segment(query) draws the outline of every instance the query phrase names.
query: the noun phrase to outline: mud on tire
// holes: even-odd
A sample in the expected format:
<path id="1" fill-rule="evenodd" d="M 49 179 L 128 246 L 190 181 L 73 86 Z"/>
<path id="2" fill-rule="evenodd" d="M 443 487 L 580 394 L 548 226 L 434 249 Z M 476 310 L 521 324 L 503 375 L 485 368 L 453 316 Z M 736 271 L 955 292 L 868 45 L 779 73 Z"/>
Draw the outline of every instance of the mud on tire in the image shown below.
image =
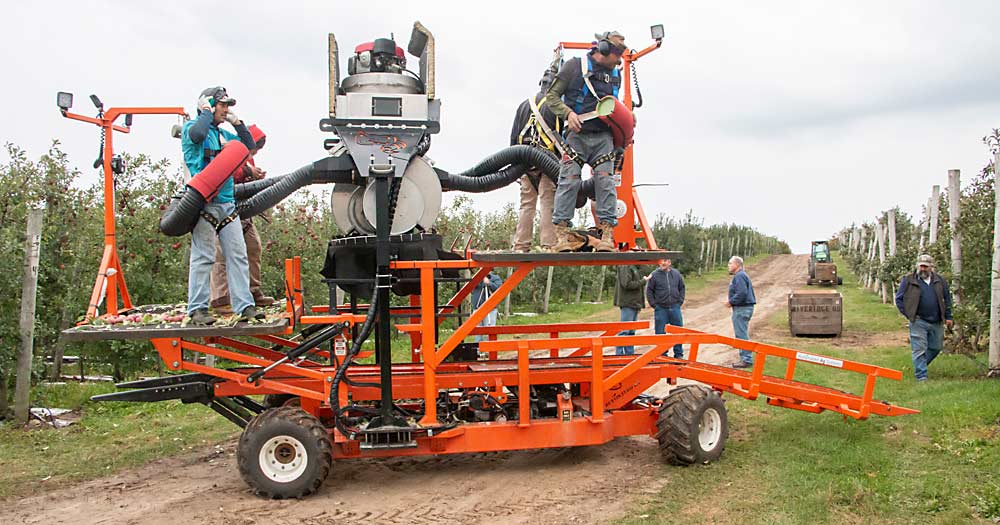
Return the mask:
<path id="1" fill-rule="evenodd" d="M 332 446 L 326 429 L 318 419 L 298 407 L 286 406 L 267 410 L 252 419 L 241 435 L 237 450 L 237 462 L 241 476 L 257 495 L 272 499 L 299 498 L 313 493 L 322 485 L 332 466 Z"/>
<path id="2" fill-rule="evenodd" d="M 668 463 L 676 465 L 686 465 L 716 461 L 722 455 L 728 434 L 727 412 L 722 398 L 712 389 L 699 385 L 685 385 L 672 389 L 664 401 L 657 422 L 657 431 L 656 436 L 662 456 Z"/>
<path id="3" fill-rule="evenodd" d="M 300 406 L 301 397 L 290 394 L 266 394 L 263 399 L 263 406 L 268 409 L 286 406 Z"/>

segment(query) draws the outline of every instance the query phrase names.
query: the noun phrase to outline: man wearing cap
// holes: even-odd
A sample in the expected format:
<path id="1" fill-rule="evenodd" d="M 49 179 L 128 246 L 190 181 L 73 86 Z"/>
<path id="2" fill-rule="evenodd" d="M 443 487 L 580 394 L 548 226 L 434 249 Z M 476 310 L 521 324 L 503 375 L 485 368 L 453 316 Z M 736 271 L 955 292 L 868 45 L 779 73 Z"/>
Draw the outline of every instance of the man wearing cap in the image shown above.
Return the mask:
<path id="1" fill-rule="evenodd" d="M 540 212 L 540 245 L 543 250 L 549 250 L 555 245 L 556 236 L 552 218 L 556 184 L 537 167 L 531 167 L 519 180 L 521 188 L 519 212 L 513 247 L 515 251 L 529 252 L 532 244 L 534 221 L 537 207 Z M 561 122 L 543 102 L 546 94 L 555 76 L 555 70 L 547 69 L 539 83 L 540 91 L 520 104 L 516 112 L 511 132 L 510 141 L 511 146 L 520 144 L 529 145 L 557 154 L 558 135 L 561 131 Z"/>
<path id="2" fill-rule="evenodd" d="M 595 249 L 599 251 L 611 251 L 615 250 L 613 230 L 617 222 L 616 208 L 617 196 L 613 174 L 615 153 L 612 133 L 606 124 L 599 119 L 581 120 L 581 115 L 594 111 L 600 98 L 617 95 L 622 80 L 617 68 L 626 49 L 623 34 L 613 31 L 595 35 L 597 43 L 585 57 L 572 59 L 563 64 L 556 78 L 545 97 L 545 103 L 557 117 L 565 120 L 567 129 L 566 142 L 569 148 L 562 157 L 552 220 L 556 227 L 557 241 L 554 251 L 574 251 L 583 246 L 586 241 L 570 229 L 581 182 L 582 164 L 591 165 L 595 183 L 596 215 L 601 238 Z"/>
<path id="3" fill-rule="evenodd" d="M 273 305 L 275 299 L 264 294 L 261 285 L 261 266 L 262 244 L 252 218 L 247 218 L 240 221 L 247 252 L 249 272 L 250 291 L 257 307 Z M 233 313 L 229 291 L 225 257 L 218 242 L 216 248 L 215 261 L 211 275 L 211 298 L 210 305 L 215 313 L 228 316 Z M 256 146 L 250 150 L 250 158 L 245 166 L 234 177 L 235 183 L 239 184 L 263 179 L 266 172 L 255 165 L 255 155 L 266 143 L 266 135 L 255 124 L 248 127 Z"/>
<path id="4" fill-rule="evenodd" d="M 909 334 L 915 378 L 921 382 L 927 380 L 928 366 L 937 356 L 943 348 L 944 325 L 950 328 L 953 324 L 952 313 L 952 300 L 948 283 L 941 275 L 933 271 L 934 267 L 933 259 L 928 254 L 918 256 L 915 271 L 903 277 L 895 297 L 895 303 L 898 309 L 909 321 Z"/>
<path id="5" fill-rule="evenodd" d="M 216 321 L 207 310 L 210 297 L 210 275 L 214 260 L 216 238 L 226 261 L 228 284 L 235 312 L 239 312 L 241 321 L 264 317 L 256 311 L 250 290 L 248 261 L 245 243 L 239 220 L 226 221 L 230 218 L 236 218 L 233 177 L 229 177 L 214 198 L 204 206 L 202 215 L 192 233 L 192 243 L 189 263 L 188 314 L 193 324 L 210 325 Z M 201 172 L 222 149 L 223 140 L 240 140 L 249 150 L 256 147 L 249 130 L 230 107 L 236 104 L 223 87 L 209 87 L 200 94 L 197 104 L 198 117 L 185 123 L 181 131 L 182 148 L 185 164 L 192 177 Z M 224 122 L 230 122 L 237 134 L 218 128 Z"/>

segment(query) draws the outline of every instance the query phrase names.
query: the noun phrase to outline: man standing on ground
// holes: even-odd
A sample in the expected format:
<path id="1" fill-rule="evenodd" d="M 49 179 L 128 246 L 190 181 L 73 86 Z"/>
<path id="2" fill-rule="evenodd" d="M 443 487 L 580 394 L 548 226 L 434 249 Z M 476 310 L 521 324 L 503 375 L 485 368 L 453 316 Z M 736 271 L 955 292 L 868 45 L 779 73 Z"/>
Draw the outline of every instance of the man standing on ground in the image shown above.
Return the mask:
<path id="1" fill-rule="evenodd" d="M 547 176 L 538 167 L 531 167 L 519 180 L 521 189 L 519 212 L 514 243 L 514 251 L 529 252 L 532 244 L 536 205 L 540 212 L 540 245 L 543 250 L 551 250 L 556 242 L 555 227 L 552 222 L 553 208 L 556 188 L 553 180 Z M 530 145 L 557 154 L 558 135 L 561 131 L 561 122 L 543 102 L 546 93 L 555 77 L 554 70 L 546 70 L 539 84 L 540 91 L 520 104 L 516 112 L 510 138 L 510 145 Z"/>
<path id="2" fill-rule="evenodd" d="M 206 203 L 193 231 L 189 265 L 188 302 L 188 314 L 195 325 L 211 325 L 216 319 L 207 311 L 210 295 L 210 274 L 214 261 L 216 241 L 220 244 L 228 270 L 228 282 L 234 310 L 240 314 L 240 321 L 265 317 L 256 311 L 249 287 L 249 270 L 245 243 L 239 220 L 225 221 L 231 217 L 236 217 L 233 177 L 229 177 L 211 202 Z M 222 149 L 222 138 L 241 141 L 249 150 L 256 146 L 247 127 L 230 108 L 236 103 L 222 87 L 210 87 L 202 91 L 197 103 L 198 117 L 184 124 L 181 135 L 184 161 L 192 178 L 202 171 Z M 237 134 L 218 128 L 224 122 L 230 122 Z"/>
<path id="3" fill-rule="evenodd" d="M 503 282 L 501 278 L 491 271 L 473 290 L 472 294 L 473 308 L 478 310 L 489 298 L 494 293 L 499 289 Z M 483 319 L 478 326 L 483 327 L 495 326 L 497 322 L 498 310 L 494 307 Z M 479 342 L 489 339 L 484 335 L 477 335 L 474 342 Z"/>
<path id="4" fill-rule="evenodd" d="M 933 271 L 934 265 L 932 257 L 925 254 L 917 258 L 916 271 L 903 277 L 895 297 L 895 303 L 898 309 L 909 321 L 909 334 L 915 378 L 918 382 L 927 381 L 928 367 L 942 349 L 944 325 L 951 328 L 953 324 L 952 313 L 952 300 L 948 283 L 941 275 Z"/>
<path id="5" fill-rule="evenodd" d="M 270 306 L 275 302 L 274 298 L 264 294 L 262 289 L 261 268 L 262 244 L 252 218 L 247 218 L 240 221 L 247 252 L 249 271 L 250 289 L 256 307 Z M 225 260 L 220 244 L 216 244 L 215 262 L 211 275 L 211 298 L 210 305 L 217 315 L 232 315 L 231 301 L 229 296 L 228 279 Z M 266 141 L 266 135 L 255 125 L 250 125 L 249 130 L 256 147 L 250 150 L 250 159 L 241 172 L 234 176 L 236 184 L 259 180 L 265 177 L 266 172 L 255 165 L 255 156 L 264 145 Z"/>
<path id="6" fill-rule="evenodd" d="M 672 268 L 672 260 L 667 258 L 660 261 L 658 268 L 646 277 L 646 297 L 649 303 L 654 309 L 654 325 L 656 334 L 665 334 L 665 326 L 669 324 L 675 326 L 683 326 L 681 307 L 685 299 L 685 284 L 682 276 L 678 270 Z M 683 358 L 683 345 L 677 343 L 673 348 L 673 357 L 678 358 Z"/>
<path id="7" fill-rule="evenodd" d="M 756 300 L 751 280 L 745 271 L 743 258 L 734 255 L 728 262 L 728 271 L 733 277 L 728 290 L 728 300 L 726 304 L 731 308 L 732 312 L 731 316 L 734 330 L 734 338 L 744 340 L 749 340 L 749 323 L 753 313 Z M 754 359 L 753 352 L 746 350 L 739 350 L 740 361 L 732 368 L 748 368 L 753 366 Z"/>
<path id="8" fill-rule="evenodd" d="M 623 322 L 636 321 L 640 310 L 645 306 L 643 292 L 645 281 L 637 266 L 618 266 L 615 291 L 614 304 L 620 308 L 620 320 Z M 634 355 L 634 346 L 617 346 L 615 355 Z M 621 331 L 617 335 L 635 335 L 635 329 Z"/>
<path id="9" fill-rule="evenodd" d="M 586 241 L 570 229 L 581 184 L 582 164 L 591 165 L 595 182 L 596 216 L 601 237 L 595 251 L 610 252 L 615 250 L 613 231 L 617 221 L 616 211 L 617 195 L 613 174 L 615 153 L 612 134 L 606 123 L 596 118 L 583 122 L 580 116 L 595 110 L 599 99 L 608 96 L 617 96 L 621 81 L 617 67 L 626 51 L 624 36 L 615 31 L 595 35 L 599 41 L 585 57 L 572 59 L 564 63 L 545 98 L 545 103 L 557 117 L 564 119 L 569 130 L 565 142 L 571 148 L 562 157 L 552 220 L 556 227 L 557 243 L 553 251 L 574 251 L 582 247 Z"/>

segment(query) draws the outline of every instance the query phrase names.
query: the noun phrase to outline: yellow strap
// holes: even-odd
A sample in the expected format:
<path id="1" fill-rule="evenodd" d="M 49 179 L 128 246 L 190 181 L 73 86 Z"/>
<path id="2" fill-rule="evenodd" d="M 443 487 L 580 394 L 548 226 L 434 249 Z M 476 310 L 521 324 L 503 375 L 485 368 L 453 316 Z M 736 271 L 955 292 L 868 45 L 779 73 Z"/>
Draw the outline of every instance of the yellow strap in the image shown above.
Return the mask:
<path id="1" fill-rule="evenodd" d="M 555 153 L 557 153 L 554 139 L 550 137 L 548 132 L 540 120 L 542 118 L 540 110 L 535 100 L 535 96 L 531 96 L 528 100 L 532 110 L 532 118 L 535 122 L 535 126 L 542 141 L 546 148 Z M 556 122 L 557 131 L 559 127 L 559 120 L 557 117 Z M 531 119 L 529 119 L 529 124 L 531 123 Z"/>

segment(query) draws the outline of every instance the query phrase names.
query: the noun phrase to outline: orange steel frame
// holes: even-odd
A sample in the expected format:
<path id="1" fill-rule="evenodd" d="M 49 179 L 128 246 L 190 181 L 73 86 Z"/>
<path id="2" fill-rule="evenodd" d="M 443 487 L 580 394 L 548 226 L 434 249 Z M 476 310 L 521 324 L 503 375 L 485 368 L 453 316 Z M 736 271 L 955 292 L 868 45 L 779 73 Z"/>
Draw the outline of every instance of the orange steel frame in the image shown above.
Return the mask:
<path id="1" fill-rule="evenodd" d="M 621 182 L 617 189 L 617 198 L 625 204 L 625 215 L 620 218 L 614 232 L 615 241 L 627 249 L 638 248 L 638 239 L 644 239 L 647 249 L 654 250 L 659 249 L 652 235 L 652 230 L 640 202 L 634 183 L 634 145 L 630 144 L 625 149 L 621 171 Z M 631 71 L 632 63 L 662 46 L 662 41 L 657 41 L 641 50 L 637 51 L 631 49 L 622 56 L 621 73 L 622 85 L 620 90 L 622 103 L 631 109 L 633 101 Z M 595 44 L 588 42 L 560 42 L 556 49 L 557 53 L 563 50 L 590 50 Z M 640 227 L 637 231 L 635 227 L 637 222 Z"/>
<path id="2" fill-rule="evenodd" d="M 114 175 L 111 165 L 113 154 L 113 132 L 130 133 L 130 127 L 115 124 L 116 119 L 123 115 L 148 114 L 164 114 L 186 115 L 183 107 L 123 107 L 121 108 L 110 108 L 103 113 L 103 117 L 88 117 L 63 110 L 62 115 L 67 118 L 96 125 L 101 128 L 105 136 L 103 151 L 104 195 L 104 250 L 85 318 L 89 320 L 97 316 L 103 290 L 107 304 L 107 314 L 118 315 L 118 295 L 120 291 L 123 310 L 131 309 L 133 305 L 125 280 L 117 248 L 114 197 Z"/>
<path id="3" fill-rule="evenodd" d="M 486 327 L 476 326 L 534 269 L 545 266 L 641 264 L 641 260 L 593 261 L 525 261 L 485 264 L 470 257 L 463 260 L 393 262 L 393 270 L 419 270 L 421 295 L 413 301 L 412 322 L 396 324 L 396 329 L 411 336 L 412 362 L 392 364 L 394 398 L 424 407 L 420 424 L 430 428 L 439 427 L 436 402 L 442 389 L 482 388 L 503 401 L 505 386 L 526 390 L 532 385 L 573 383 L 581 385 L 581 395 L 571 400 L 572 408 L 592 415 L 565 419 L 532 419 L 528 395 L 518 396 L 518 419 L 510 422 L 469 423 L 416 438 L 416 448 L 364 449 L 359 442 L 330 427 L 336 458 L 458 453 L 600 444 L 627 435 L 655 435 L 659 401 L 637 402 L 638 396 L 663 378 L 674 385 L 679 378 L 702 382 L 719 391 L 753 400 L 763 396 L 770 405 L 816 413 L 830 410 L 861 421 L 872 415 L 895 416 L 918 412 L 874 399 L 877 378 L 902 379 L 899 371 L 669 325 L 667 335 L 616 336 L 620 330 L 647 328 L 646 322 L 607 322 L 521 325 Z M 300 396 L 302 408 L 323 419 L 330 419 L 329 397 L 336 367 L 322 364 L 316 358 L 329 358 L 329 352 L 318 352 L 311 359 L 277 366 L 255 383 L 248 382 L 248 374 L 279 359 L 283 354 L 259 345 L 224 337 L 208 337 L 203 344 L 174 337 L 151 340 L 169 369 L 204 373 L 222 379 L 215 387 L 215 396 L 257 395 L 280 392 Z M 297 325 L 364 322 L 362 315 L 328 313 L 348 308 L 315 307 L 319 314 L 307 315 L 301 292 L 300 261 L 296 258 L 286 261 L 286 277 L 291 295 L 286 316 L 290 323 L 285 335 L 293 333 Z M 495 267 L 512 267 L 511 277 L 447 337 L 437 340 L 437 324 L 470 294 L 475 282 Z M 800 363 L 835 368 L 865 376 L 862 395 L 794 381 Z M 756 353 L 754 369 L 745 371 L 698 362 L 700 346 L 708 344 L 723 345 Z M 435 269 L 469 269 L 474 277 L 447 302 L 438 306 L 434 297 Z M 467 336 L 487 335 L 480 348 L 490 359 L 476 362 L 448 362 L 444 361 Z M 381 398 L 379 388 L 344 386 L 338 391 L 341 405 L 354 401 L 375 401 Z M 184 359 L 184 351 L 206 353 L 247 366 L 222 370 Z M 375 365 L 354 365 L 347 374 L 354 382 L 378 382 L 379 368 Z M 616 346 L 647 347 L 634 356 L 604 355 L 603 349 Z M 676 344 L 690 345 L 689 359 L 676 359 L 661 355 Z M 294 348 L 298 343 L 280 336 L 255 336 L 264 342 Z M 765 366 L 777 360 L 784 364 L 781 376 L 765 374 Z M 520 335 L 523 339 L 498 339 L 502 335 Z"/>

